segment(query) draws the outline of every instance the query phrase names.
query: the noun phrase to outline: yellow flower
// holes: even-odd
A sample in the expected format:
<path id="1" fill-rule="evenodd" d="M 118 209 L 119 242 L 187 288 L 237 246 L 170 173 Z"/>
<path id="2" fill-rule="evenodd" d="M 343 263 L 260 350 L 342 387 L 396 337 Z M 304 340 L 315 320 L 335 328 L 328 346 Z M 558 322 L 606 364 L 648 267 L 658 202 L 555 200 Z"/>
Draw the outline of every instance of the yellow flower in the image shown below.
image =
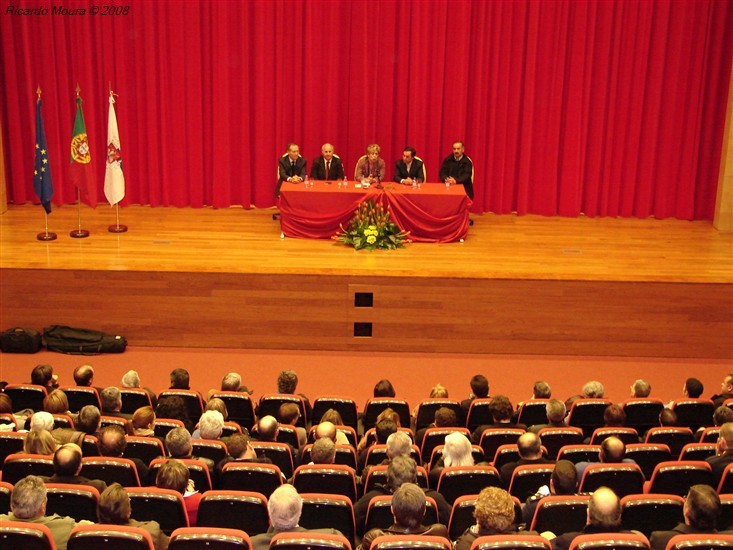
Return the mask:
<path id="1" fill-rule="evenodd" d="M 366 240 L 368 244 L 374 244 L 376 241 L 376 237 L 371 235 L 369 236 L 368 236 Z"/>
<path id="2" fill-rule="evenodd" d="M 367 227 L 371 230 L 375 230 L 376 228 L 376 226 L 374 225 L 370 225 Z"/>

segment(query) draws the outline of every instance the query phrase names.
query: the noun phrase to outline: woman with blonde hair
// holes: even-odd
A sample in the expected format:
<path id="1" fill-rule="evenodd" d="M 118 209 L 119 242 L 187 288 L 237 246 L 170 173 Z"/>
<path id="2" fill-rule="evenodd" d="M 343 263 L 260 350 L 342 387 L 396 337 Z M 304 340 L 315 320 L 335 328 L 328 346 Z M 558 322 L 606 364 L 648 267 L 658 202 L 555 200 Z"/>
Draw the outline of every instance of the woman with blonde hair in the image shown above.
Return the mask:
<path id="1" fill-rule="evenodd" d="M 23 452 L 29 454 L 33 454 L 49 456 L 53 455 L 57 447 L 57 442 L 51 433 L 46 430 L 32 430 L 26 434 L 23 444 Z"/>
<path id="2" fill-rule="evenodd" d="M 443 449 L 443 453 L 429 473 L 429 480 L 437 486 L 441 473 L 445 467 L 458 466 L 474 466 L 474 459 L 472 453 L 472 445 L 467 436 L 460 432 L 452 432 L 445 437 L 445 444 Z"/>

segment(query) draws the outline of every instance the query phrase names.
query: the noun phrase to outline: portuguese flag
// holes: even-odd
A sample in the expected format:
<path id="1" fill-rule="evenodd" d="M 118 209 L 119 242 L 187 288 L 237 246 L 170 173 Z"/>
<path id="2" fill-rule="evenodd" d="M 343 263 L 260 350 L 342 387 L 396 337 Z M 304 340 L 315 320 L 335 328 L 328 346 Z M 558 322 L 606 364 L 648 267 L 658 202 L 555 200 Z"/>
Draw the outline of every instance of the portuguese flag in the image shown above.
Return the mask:
<path id="1" fill-rule="evenodd" d="M 90 149 L 83 115 L 81 98 L 78 95 L 76 99 L 77 108 L 71 140 L 70 177 L 71 182 L 79 189 L 86 203 L 96 208 L 97 200 L 96 186 L 94 185 L 93 168 L 91 161 Z"/>

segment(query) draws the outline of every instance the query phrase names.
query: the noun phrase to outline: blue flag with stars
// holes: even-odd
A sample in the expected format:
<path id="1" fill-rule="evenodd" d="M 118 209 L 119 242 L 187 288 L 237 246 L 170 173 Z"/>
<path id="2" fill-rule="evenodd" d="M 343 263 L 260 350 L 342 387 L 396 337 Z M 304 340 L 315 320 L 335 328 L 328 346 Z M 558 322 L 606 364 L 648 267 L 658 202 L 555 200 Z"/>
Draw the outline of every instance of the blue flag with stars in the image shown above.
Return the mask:
<path id="1" fill-rule="evenodd" d="M 47 214 L 51 212 L 51 199 L 53 195 L 53 188 L 45 132 L 41 112 L 41 102 L 40 97 L 37 101 L 36 116 L 35 168 L 34 173 L 34 190 L 40 201 Z"/>

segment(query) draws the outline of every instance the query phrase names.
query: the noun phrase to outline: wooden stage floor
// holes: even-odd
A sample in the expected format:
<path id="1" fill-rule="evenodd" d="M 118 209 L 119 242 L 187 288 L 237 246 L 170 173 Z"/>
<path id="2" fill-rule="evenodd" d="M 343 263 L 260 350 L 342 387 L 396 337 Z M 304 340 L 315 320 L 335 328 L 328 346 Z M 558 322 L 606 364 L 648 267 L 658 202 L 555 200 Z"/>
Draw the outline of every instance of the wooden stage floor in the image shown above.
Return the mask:
<path id="1" fill-rule="evenodd" d="M 412 244 L 398 251 L 357 252 L 337 242 L 280 238 L 279 223 L 271 220 L 272 210 L 122 207 L 120 221 L 131 229 L 125 234 L 108 233 L 107 226 L 114 223 L 114 208 L 81 208 L 82 227 L 92 232 L 87 239 L 72 239 L 68 232 L 78 226 L 76 206 L 56 207 L 49 217 L 49 229 L 60 236 L 53 243 L 35 240 L 45 223 L 40 206 L 11 205 L 0 218 L 1 327 L 64 324 L 92 327 L 123 334 L 138 345 L 278 349 L 361 350 L 726 358 L 733 356 L 733 236 L 718 233 L 710 223 L 673 220 L 472 215 L 475 222 L 464 244 Z M 354 323 L 372 323 L 372 337 L 354 337 Z M 354 306 L 355 294 L 372 294 L 372 308 Z"/>

